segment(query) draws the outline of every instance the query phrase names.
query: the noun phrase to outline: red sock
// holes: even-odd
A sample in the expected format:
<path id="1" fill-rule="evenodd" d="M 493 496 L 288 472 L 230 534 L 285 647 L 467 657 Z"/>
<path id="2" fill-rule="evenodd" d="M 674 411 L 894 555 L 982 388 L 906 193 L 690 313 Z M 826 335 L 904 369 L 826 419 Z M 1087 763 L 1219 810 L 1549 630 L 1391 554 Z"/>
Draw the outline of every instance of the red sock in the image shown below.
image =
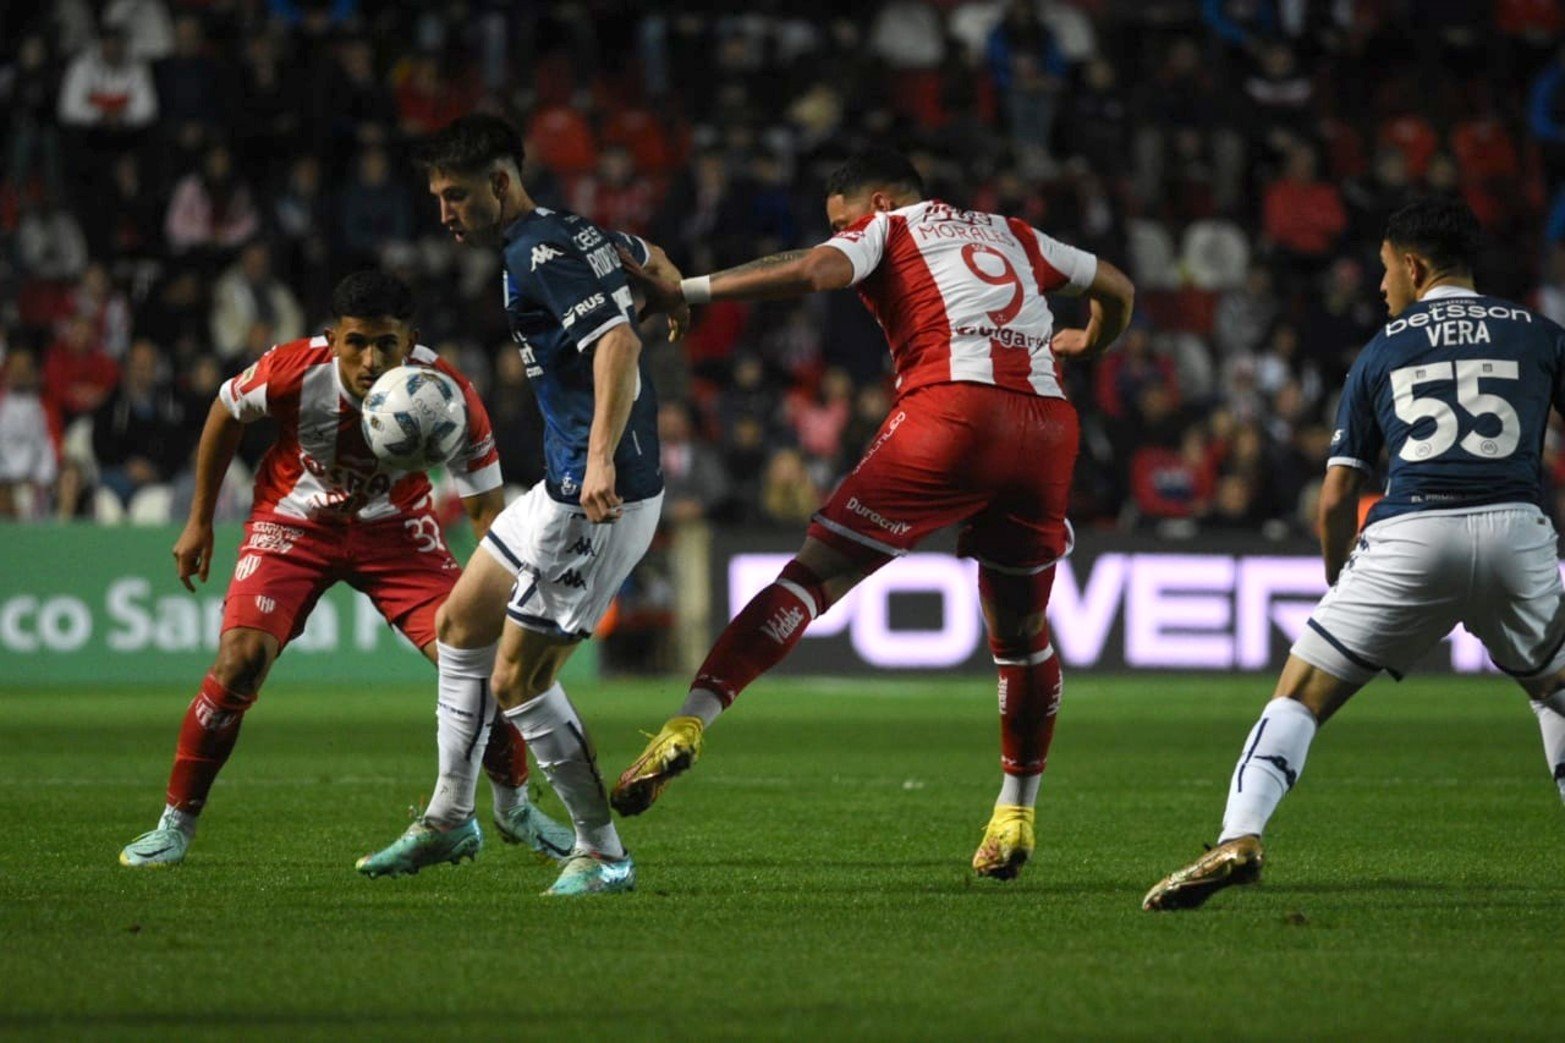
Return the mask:
<path id="1" fill-rule="evenodd" d="M 493 725 L 483 756 L 483 768 L 492 782 L 517 789 L 524 787 L 529 779 L 529 766 L 525 741 L 515 724 L 502 715 Z"/>
<path id="2" fill-rule="evenodd" d="M 1062 675 L 1058 656 L 1050 647 L 1020 661 L 998 663 L 998 690 L 1001 726 L 1001 767 L 1007 774 L 1025 776 L 1042 774 L 1053 736 L 1062 687 Z M 1036 662 L 1030 661 L 1044 655 L 1048 657 Z"/>
<path id="3" fill-rule="evenodd" d="M 181 811 L 198 813 L 204 805 L 212 785 L 235 745 L 244 713 L 255 701 L 255 693 L 240 693 L 227 688 L 209 673 L 203 681 L 199 694 L 188 707 L 181 729 L 167 791 L 167 803 Z"/>
<path id="4" fill-rule="evenodd" d="M 711 691 L 727 706 L 754 680 L 777 664 L 795 647 L 810 622 L 830 606 L 821 580 L 809 569 L 795 560 L 789 562 L 776 580 L 757 594 L 722 631 L 700 668 L 690 688 Z"/>

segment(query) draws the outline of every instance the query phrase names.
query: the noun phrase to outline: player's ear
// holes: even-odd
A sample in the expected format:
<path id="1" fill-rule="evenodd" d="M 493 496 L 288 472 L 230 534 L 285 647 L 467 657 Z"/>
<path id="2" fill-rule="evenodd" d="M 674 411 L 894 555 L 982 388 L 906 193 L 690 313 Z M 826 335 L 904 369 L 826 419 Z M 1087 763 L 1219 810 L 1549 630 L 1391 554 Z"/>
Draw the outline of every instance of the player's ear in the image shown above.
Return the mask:
<path id="1" fill-rule="evenodd" d="M 491 171 L 489 180 L 491 191 L 497 201 L 504 199 L 510 183 L 510 176 L 508 171 L 501 166 Z"/>
<path id="2" fill-rule="evenodd" d="M 337 332 L 334 326 L 328 325 L 323 329 L 323 334 L 328 346 L 335 352 L 337 337 Z"/>

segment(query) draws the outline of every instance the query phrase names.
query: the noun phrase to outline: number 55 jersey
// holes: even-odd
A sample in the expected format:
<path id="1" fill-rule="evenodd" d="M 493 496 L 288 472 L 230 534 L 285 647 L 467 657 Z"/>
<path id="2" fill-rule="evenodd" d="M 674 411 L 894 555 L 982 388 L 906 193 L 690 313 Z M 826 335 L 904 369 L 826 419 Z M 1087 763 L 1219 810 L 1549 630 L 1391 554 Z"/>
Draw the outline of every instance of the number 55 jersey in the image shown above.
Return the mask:
<path id="1" fill-rule="evenodd" d="M 1502 503 L 1544 505 L 1541 456 L 1550 408 L 1565 405 L 1565 329 L 1523 307 L 1462 288 L 1438 286 L 1383 327 L 1358 356 L 1348 376 L 1340 404 L 1328 465 L 1352 466 L 1373 475 L 1383 446 L 1390 455 L 1385 495 L 1370 512 L 1368 524 L 1411 512 L 1464 509 Z"/>

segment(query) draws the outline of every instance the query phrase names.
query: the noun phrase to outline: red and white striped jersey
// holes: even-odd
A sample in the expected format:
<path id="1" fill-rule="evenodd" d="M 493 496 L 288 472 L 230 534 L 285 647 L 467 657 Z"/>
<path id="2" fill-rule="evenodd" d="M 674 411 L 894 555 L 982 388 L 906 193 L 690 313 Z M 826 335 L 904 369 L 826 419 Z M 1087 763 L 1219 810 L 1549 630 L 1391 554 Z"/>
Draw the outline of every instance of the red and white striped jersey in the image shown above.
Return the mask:
<path id="1" fill-rule="evenodd" d="M 960 209 L 932 200 L 866 216 L 824 243 L 843 252 L 854 266 L 853 285 L 884 330 L 894 362 L 898 396 L 928 384 L 962 382 L 990 384 L 1047 397 L 1064 397 L 1050 345 L 1054 320 L 1043 293 L 1078 294 L 1090 286 L 1098 268 L 1095 256 L 1048 237 L 1019 219 Z"/>
<path id="2" fill-rule="evenodd" d="M 279 422 L 279 438 L 261 461 L 254 483 L 254 511 L 318 521 L 343 520 L 376 521 L 419 513 L 432 507 L 430 482 L 423 471 L 388 471 L 374 455 L 361 433 L 360 404 L 342 385 L 336 361 L 324 336 L 278 344 L 242 373 L 221 385 L 218 398 L 235 418 L 245 424 L 270 415 Z M 468 433 L 464 447 L 449 465 L 459 496 L 470 497 L 501 485 L 500 467 L 488 415 L 471 384 L 429 348 L 420 344 L 410 352 L 405 364 L 431 366 L 454 378 L 463 389 L 468 415 Z"/>

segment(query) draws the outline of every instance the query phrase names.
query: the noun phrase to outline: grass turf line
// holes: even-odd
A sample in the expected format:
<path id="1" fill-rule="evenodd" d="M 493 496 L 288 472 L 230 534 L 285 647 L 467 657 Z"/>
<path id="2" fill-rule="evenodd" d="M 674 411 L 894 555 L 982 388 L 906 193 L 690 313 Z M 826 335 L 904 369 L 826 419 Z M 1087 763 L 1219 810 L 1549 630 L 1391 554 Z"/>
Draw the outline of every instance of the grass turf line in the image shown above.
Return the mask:
<path id="1" fill-rule="evenodd" d="M 268 689 L 252 713 L 183 868 L 138 874 L 114 863 L 119 846 L 154 823 L 186 692 L 0 693 L 0 807 L 10 828 L 0 851 L 0 1033 L 9 1038 L 107 1039 L 694 1038 L 1324 1038 L 1557 1038 L 1565 1001 L 1552 973 L 1561 932 L 1560 808 L 1524 698 L 1502 681 L 1422 679 L 1373 686 L 1320 735 L 1300 785 L 1272 823 L 1266 883 L 1217 898 L 1202 912 L 1155 916 L 1138 910 L 1142 892 L 1214 835 L 1231 765 L 1271 681 L 1244 677 L 1071 676 L 1039 810 L 1040 852 L 1015 884 L 975 881 L 967 867 L 998 785 L 993 685 L 987 680 L 762 682 L 710 733 L 707 755 L 649 814 L 621 826 L 640 868 L 641 891 L 619 899 L 562 901 L 537 897 L 554 875 L 488 833 L 479 861 L 398 880 L 361 880 L 352 860 L 394 838 L 434 776 L 432 694 L 425 686 L 383 691 Z M 619 771 L 678 700 L 678 684 L 612 681 L 573 693 L 593 729 L 606 775 Z"/>

